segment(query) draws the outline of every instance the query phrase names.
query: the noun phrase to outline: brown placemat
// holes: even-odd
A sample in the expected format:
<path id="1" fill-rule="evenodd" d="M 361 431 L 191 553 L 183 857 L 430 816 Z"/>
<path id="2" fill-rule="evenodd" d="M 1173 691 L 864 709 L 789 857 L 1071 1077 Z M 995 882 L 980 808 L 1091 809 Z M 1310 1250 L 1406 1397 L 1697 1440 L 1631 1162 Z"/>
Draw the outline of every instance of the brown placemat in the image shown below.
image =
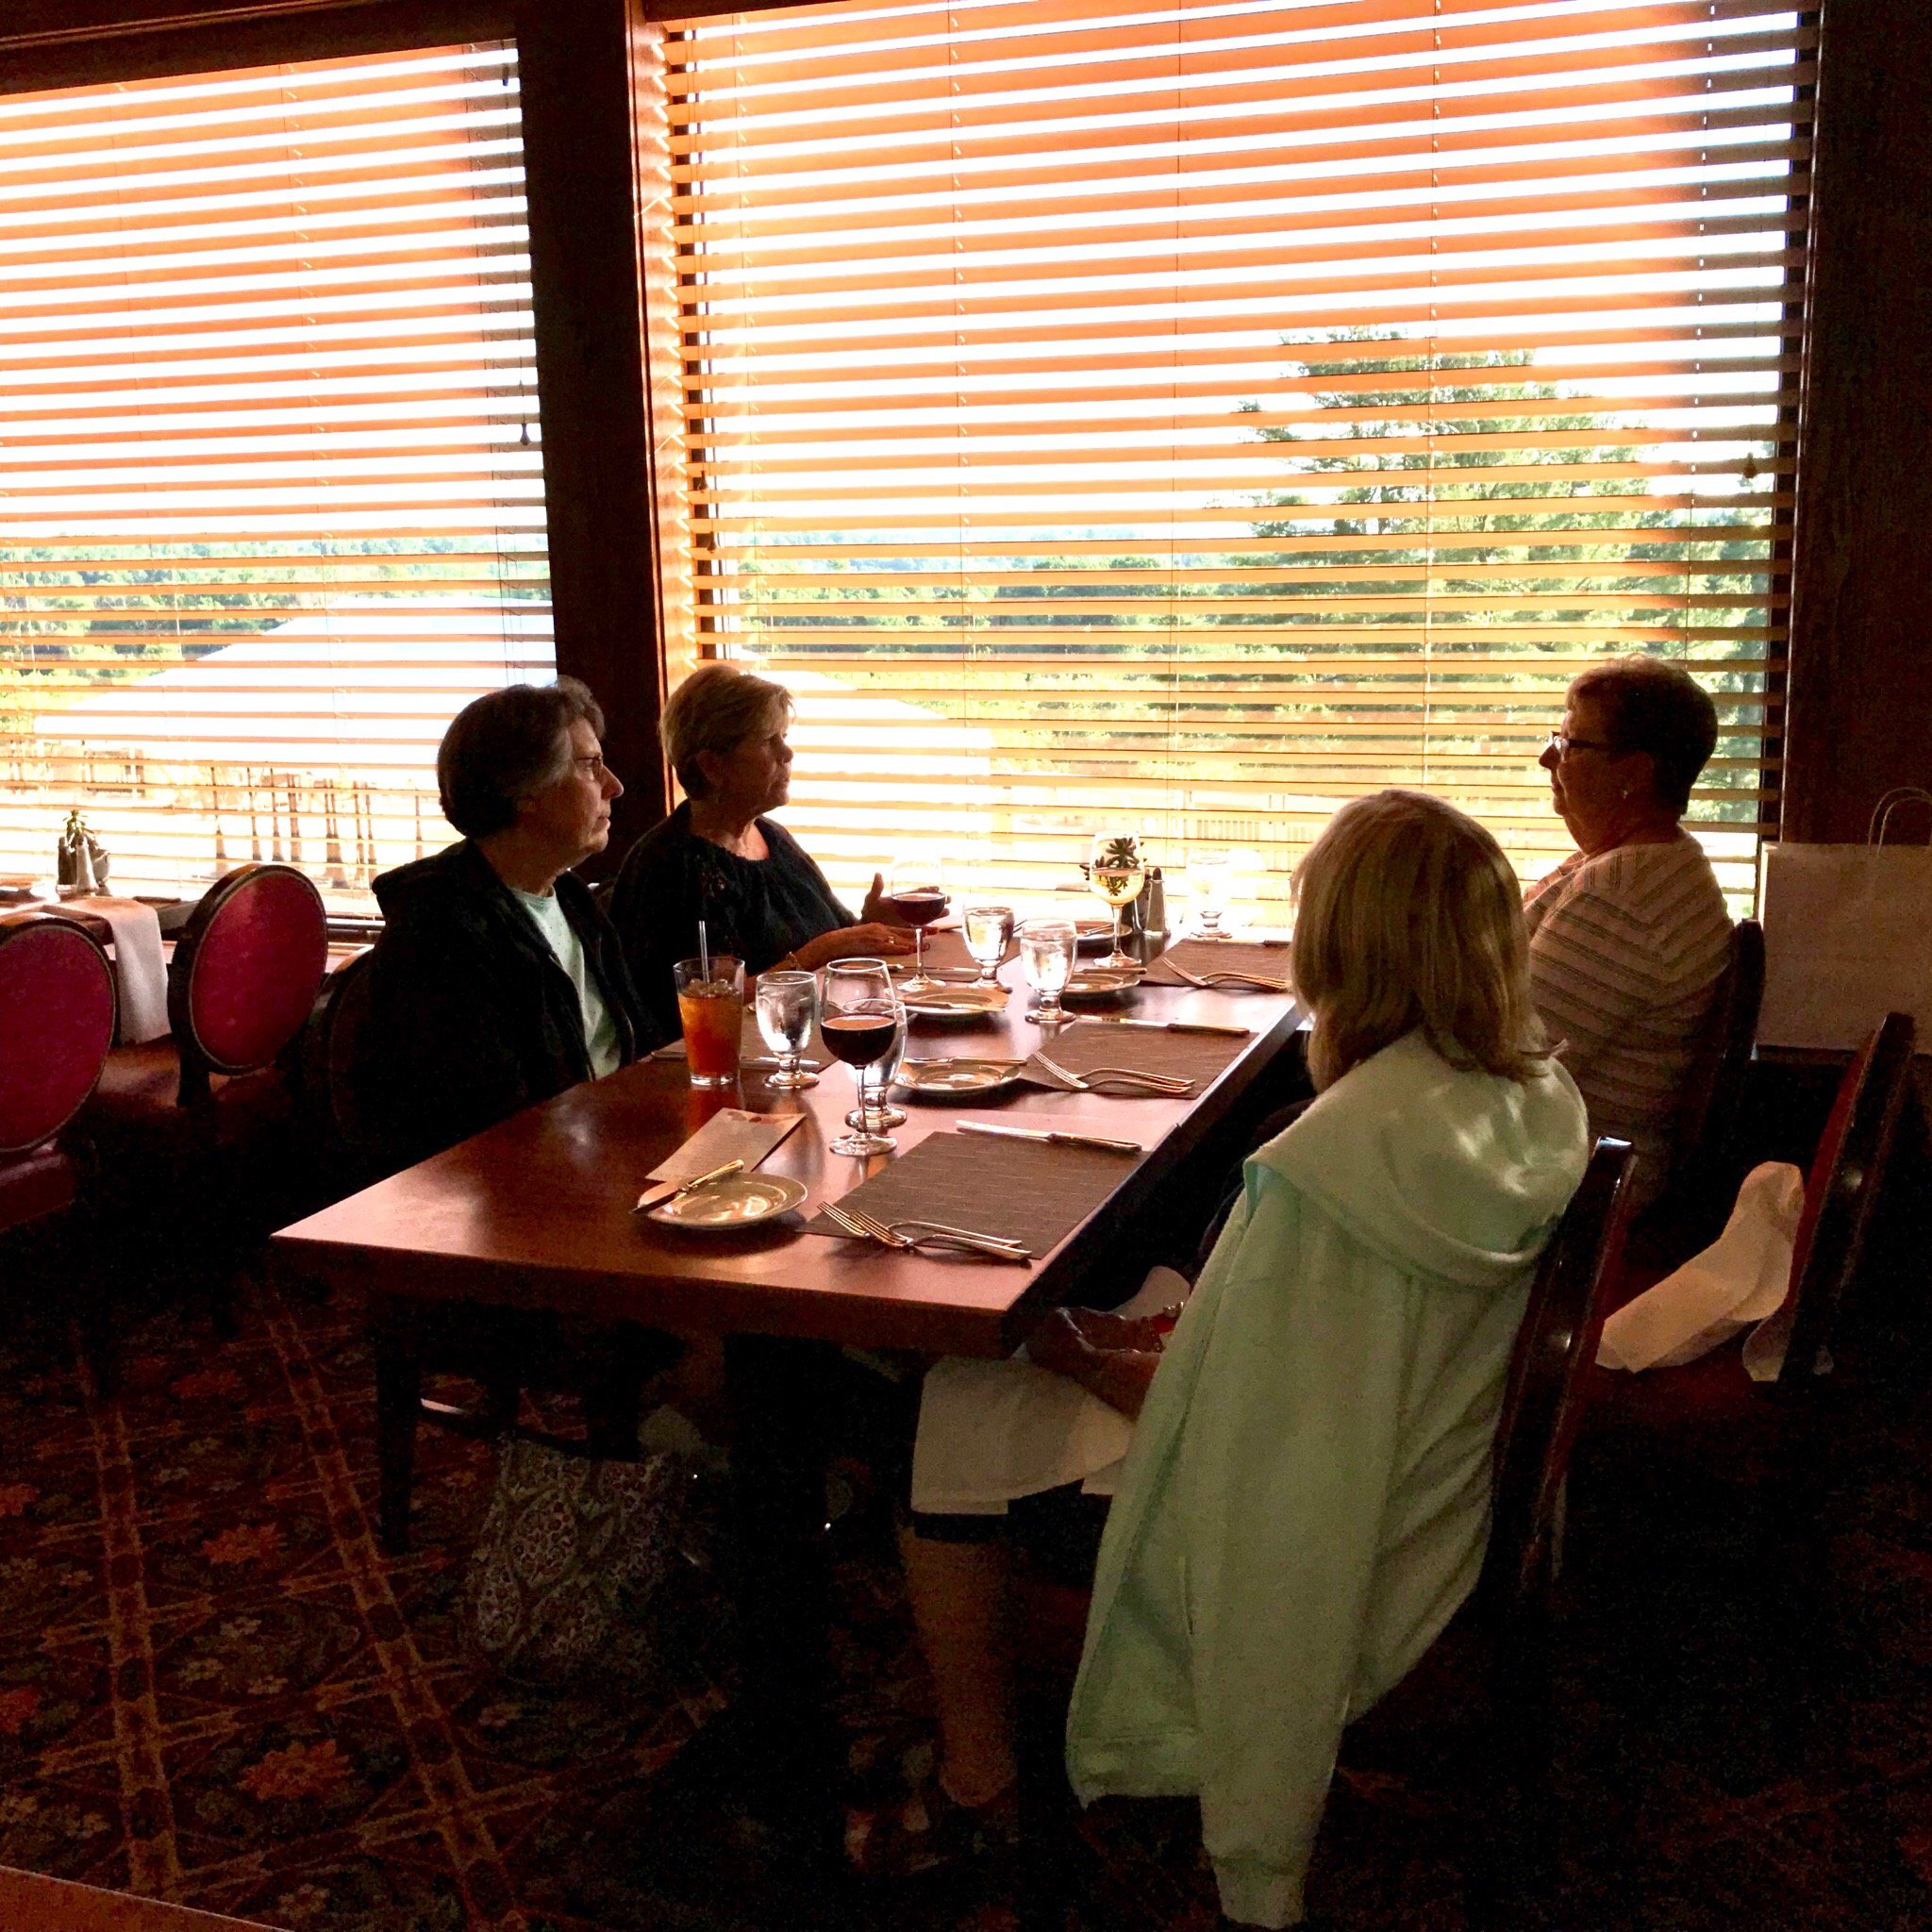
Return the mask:
<path id="1" fill-rule="evenodd" d="M 1082 1075 L 1101 1066 L 1188 1078 L 1206 1086 L 1247 1048 L 1252 1037 L 1168 1032 L 1150 1027 L 1090 1020 L 1075 1022 L 1041 1042 L 1041 1050 L 1069 1072 Z M 1061 1086 L 1030 1060 L 1022 1076 L 1043 1086 Z M 1123 1087 L 1115 1097 L 1134 1097 Z"/>
<path id="2" fill-rule="evenodd" d="M 1285 981 L 1290 977 L 1291 949 L 1287 943 L 1190 939 L 1171 946 L 1150 964 L 1144 976 L 1147 983 L 1175 986 L 1188 984 L 1172 968 L 1176 965 L 1194 974 L 1232 972 L 1251 973 Z"/>
<path id="3" fill-rule="evenodd" d="M 855 1207 L 888 1224 L 901 1219 L 925 1219 L 1019 1241 L 1036 1257 L 1043 1257 L 1112 1193 L 1136 1167 L 1136 1157 L 1079 1147 L 947 1131 L 932 1135 L 842 1198 L 840 1205 Z M 808 1231 L 833 1236 L 843 1233 L 822 1211 L 808 1223 Z"/>

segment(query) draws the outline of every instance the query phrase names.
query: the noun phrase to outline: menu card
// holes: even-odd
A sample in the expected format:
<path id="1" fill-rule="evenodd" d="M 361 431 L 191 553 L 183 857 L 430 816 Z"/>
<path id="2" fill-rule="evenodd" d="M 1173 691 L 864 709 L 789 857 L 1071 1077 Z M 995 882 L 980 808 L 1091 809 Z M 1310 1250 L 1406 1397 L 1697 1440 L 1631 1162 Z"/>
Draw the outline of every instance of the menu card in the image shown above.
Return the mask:
<path id="1" fill-rule="evenodd" d="M 806 1118 L 802 1113 L 762 1114 L 736 1108 L 723 1108 L 648 1174 L 651 1181 L 683 1184 L 734 1158 L 741 1160 L 746 1171 L 753 1169 Z"/>

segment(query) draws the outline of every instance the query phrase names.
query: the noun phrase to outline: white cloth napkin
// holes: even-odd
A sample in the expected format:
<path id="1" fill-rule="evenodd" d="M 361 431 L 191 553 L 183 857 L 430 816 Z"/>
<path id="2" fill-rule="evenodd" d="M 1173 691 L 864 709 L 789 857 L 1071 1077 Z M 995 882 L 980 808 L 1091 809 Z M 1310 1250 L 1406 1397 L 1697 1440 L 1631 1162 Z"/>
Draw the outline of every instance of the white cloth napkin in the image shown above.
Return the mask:
<path id="1" fill-rule="evenodd" d="M 1790 1294 L 1792 1257 L 1806 1193 L 1804 1176 L 1794 1165 L 1767 1162 L 1749 1173 L 1720 1239 L 1606 1321 L 1597 1360 L 1604 1367 L 1634 1371 L 1682 1365 L 1716 1348 L 1742 1329 L 1757 1326 L 1744 1347 L 1745 1368 L 1755 1381 L 1771 1381 L 1779 1374 L 1795 1306 Z"/>
<path id="2" fill-rule="evenodd" d="M 946 1357 L 932 1366 L 924 1382 L 911 1479 L 911 1507 L 921 1514 L 1004 1515 L 1009 1501 L 1078 1481 L 1089 1493 L 1112 1495 L 1133 1430 L 1133 1422 L 1072 1380 L 1026 1360 L 1024 1350 L 1005 1362 Z M 1115 1312 L 1129 1320 L 1152 1314 L 1191 1293 L 1189 1282 L 1165 1267 L 1153 1270 L 1136 1295 Z"/>
<path id="3" fill-rule="evenodd" d="M 170 1034 L 167 996 L 167 975 L 157 909 L 133 900 L 105 896 L 90 896 L 67 902 L 70 908 L 83 909 L 103 919 L 111 928 L 120 1007 L 118 1043 L 138 1045 Z"/>

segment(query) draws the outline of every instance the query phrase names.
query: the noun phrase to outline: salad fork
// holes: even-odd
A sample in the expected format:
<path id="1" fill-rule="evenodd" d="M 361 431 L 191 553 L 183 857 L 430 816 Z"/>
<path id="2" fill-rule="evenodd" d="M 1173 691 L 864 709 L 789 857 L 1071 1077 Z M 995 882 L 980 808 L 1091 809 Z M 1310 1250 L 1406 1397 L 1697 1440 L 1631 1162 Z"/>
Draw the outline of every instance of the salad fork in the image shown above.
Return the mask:
<path id="1" fill-rule="evenodd" d="M 1088 1092 L 1095 1082 L 1124 1082 L 1141 1085 L 1157 1093 L 1180 1097 L 1193 1092 L 1194 1081 L 1178 1077 L 1143 1073 L 1134 1069 L 1101 1067 L 1091 1069 L 1084 1075 L 1074 1074 L 1041 1051 L 1034 1058 L 1050 1074 L 1065 1082 L 1072 1091 Z"/>

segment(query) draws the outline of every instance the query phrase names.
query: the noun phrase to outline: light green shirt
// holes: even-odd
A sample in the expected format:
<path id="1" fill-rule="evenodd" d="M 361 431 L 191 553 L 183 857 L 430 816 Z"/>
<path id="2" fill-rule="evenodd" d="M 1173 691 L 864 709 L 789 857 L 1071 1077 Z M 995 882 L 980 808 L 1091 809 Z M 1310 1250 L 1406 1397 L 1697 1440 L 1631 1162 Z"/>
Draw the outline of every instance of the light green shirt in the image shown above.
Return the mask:
<path id="1" fill-rule="evenodd" d="M 580 940 L 571 925 L 556 892 L 534 896 L 512 888 L 513 896 L 523 905 L 547 942 L 577 992 L 592 1077 L 605 1077 L 621 1065 L 622 1050 L 617 1029 L 588 965 Z"/>

